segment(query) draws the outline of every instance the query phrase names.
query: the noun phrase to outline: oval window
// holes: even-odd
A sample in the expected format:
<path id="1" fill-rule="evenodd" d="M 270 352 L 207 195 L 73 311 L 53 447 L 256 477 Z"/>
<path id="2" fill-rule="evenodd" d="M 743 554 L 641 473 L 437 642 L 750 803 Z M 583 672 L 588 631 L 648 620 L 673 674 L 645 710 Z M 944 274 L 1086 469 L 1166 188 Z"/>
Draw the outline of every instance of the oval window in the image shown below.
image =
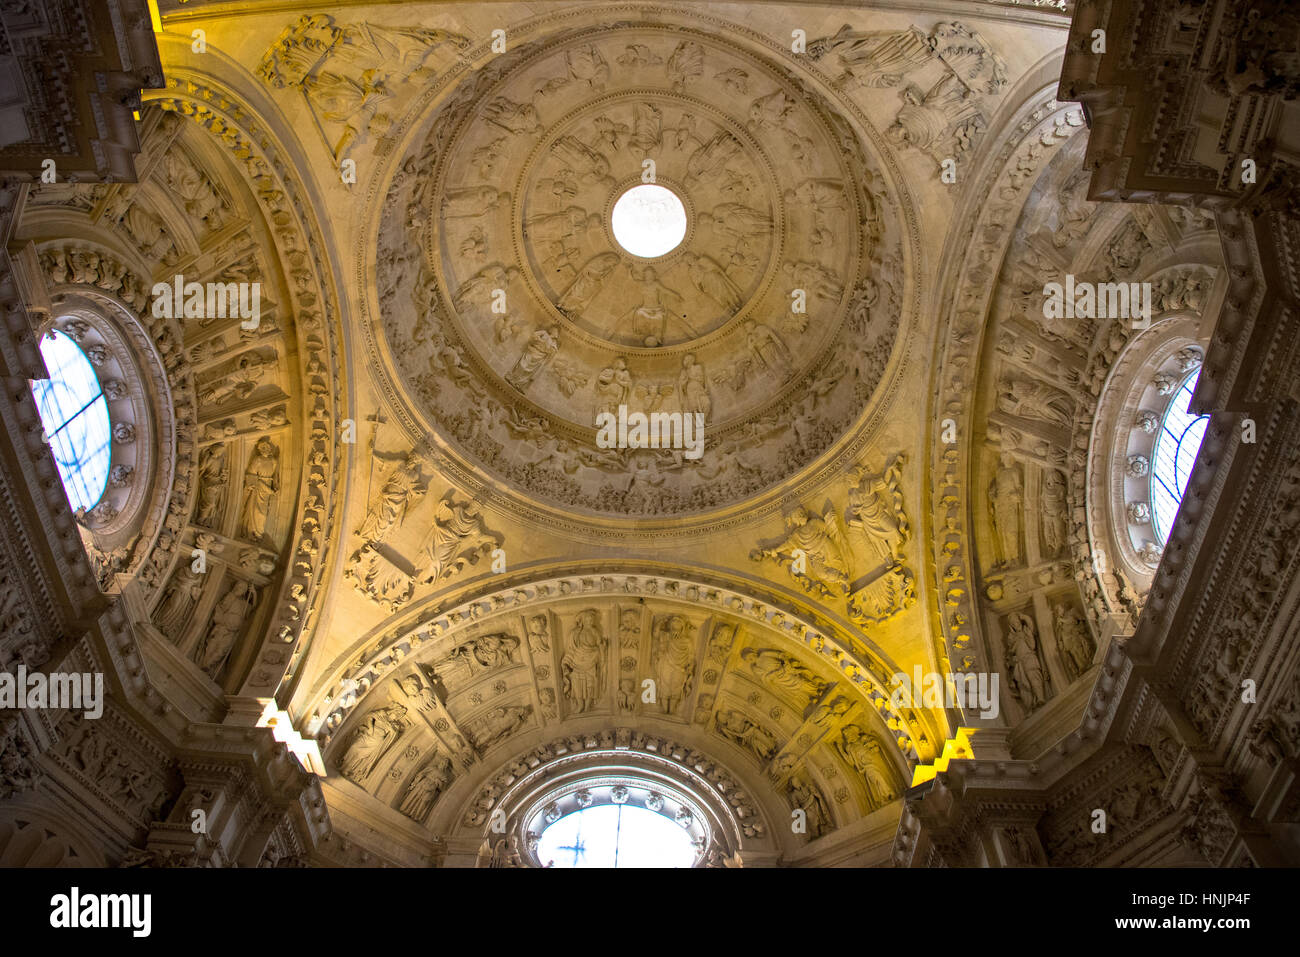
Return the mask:
<path id="1" fill-rule="evenodd" d="M 74 511 L 81 508 L 90 509 L 100 500 L 106 488 L 111 458 L 111 428 L 108 406 L 93 366 L 79 346 L 66 334 L 57 331 L 41 338 L 40 349 L 50 378 L 31 383 L 34 398 L 69 501 Z"/>
<path id="2" fill-rule="evenodd" d="M 1152 525 L 1158 544 L 1164 544 L 1172 527 L 1209 420 L 1209 415 L 1196 415 L 1188 409 L 1199 375 L 1199 368 L 1188 375 L 1174 393 L 1165 413 L 1154 447 L 1150 486 Z"/>

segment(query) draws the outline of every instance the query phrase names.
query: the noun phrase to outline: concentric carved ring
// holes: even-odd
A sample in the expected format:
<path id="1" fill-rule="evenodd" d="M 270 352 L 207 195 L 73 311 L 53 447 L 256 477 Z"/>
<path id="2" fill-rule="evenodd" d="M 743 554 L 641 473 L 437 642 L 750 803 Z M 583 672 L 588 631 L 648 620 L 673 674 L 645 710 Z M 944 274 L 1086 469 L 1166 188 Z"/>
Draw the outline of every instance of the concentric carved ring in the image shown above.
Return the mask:
<path id="1" fill-rule="evenodd" d="M 901 310 L 900 225 L 857 135 L 833 106 L 794 72 L 719 37 L 649 23 L 574 34 L 502 57 L 483 68 L 471 92 L 442 107 L 391 187 L 380 232 L 378 284 L 391 355 L 435 433 L 458 447 L 504 484 L 555 505 L 620 516 L 700 512 L 744 500 L 807 466 L 844 434 L 869 406 L 892 349 Z M 613 205 L 628 188 L 650 181 L 670 189 L 686 209 L 687 231 L 680 244 L 653 258 L 634 256 L 618 243 L 609 224 Z M 707 433 L 703 455 L 688 458 L 677 448 L 607 448 L 597 444 L 597 416 L 623 406 L 632 412 L 700 415 Z"/>

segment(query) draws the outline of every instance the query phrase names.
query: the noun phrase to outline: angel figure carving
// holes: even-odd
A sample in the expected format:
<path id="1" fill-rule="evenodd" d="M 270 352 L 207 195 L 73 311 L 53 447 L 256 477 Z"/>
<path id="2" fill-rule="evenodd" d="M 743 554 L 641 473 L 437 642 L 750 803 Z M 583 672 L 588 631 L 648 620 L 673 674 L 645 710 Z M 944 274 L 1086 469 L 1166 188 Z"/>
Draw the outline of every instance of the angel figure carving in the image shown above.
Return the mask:
<path id="1" fill-rule="evenodd" d="M 504 96 L 498 96 L 487 104 L 483 111 L 484 119 L 513 134 L 524 134 L 536 132 L 542 125 L 537 109 L 531 102 L 525 103 L 513 101 Z"/>
<path id="2" fill-rule="evenodd" d="M 768 687 L 799 699 L 808 698 L 810 703 L 820 697 L 826 688 L 826 682 L 794 658 L 772 649 L 744 648 L 741 653 L 742 660 L 748 664 L 752 674 Z"/>
<path id="3" fill-rule="evenodd" d="M 330 71 L 323 71 L 304 78 L 301 85 L 314 111 L 321 121 L 341 125 L 342 131 L 330 146 L 336 160 L 342 161 L 368 130 L 377 133 L 385 132 L 389 124 L 387 117 L 378 111 L 381 104 L 392 95 L 385 81 L 387 77 L 374 67 L 360 72 L 355 78 Z"/>
<path id="4" fill-rule="evenodd" d="M 929 37 L 915 27 L 897 32 L 856 32 L 846 23 L 833 35 L 809 41 L 807 50 L 810 57 L 819 60 L 831 53 L 844 71 L 834 80 L 837 87 L 851 89 L 855 87 L 880 88 L 897 87 L 905 76 L 934 56 L 934 49 Z"/>
<path id="5" fill-rule="evenodd" d="M 904 458 L 901 454 L 896 456 L 880 474 L 873 474 L 864 469 L 859 470 L 857 484 L 849 490 L 847 525 L 858 533 L 875 561 L 891 566 L 903 562 L 903 546 L 910 536 L 910 528 L 904 511 L 903 498 L 899 485 Z"/>
<path id="6" fill-rule="evenodd" d="M 391 530 L 401 526 L 410 508 L 419 501 L 427 491 L 427 483 L 422 477 L 422 462 L 413 450 L 400 456 L 374 451 L 372 442 L 371 459 L 395 464 L 385 479 L 377 497 L 367 513 L 357 533 L 367 542 L 383 542 Z"/>
<path id="7" fill-rule="evenodd" d="M 844 538 L 833 507 L 828 506 L 821 517 L 812 516 L 803 506 L 798 506 L 786 520 L 787 536 L 779 545 L 751 550 L 750 559 L 756 561 L 770 559 L 789 568 L 790 573 L 806 590 L 824 597 L 849 592 L 850 570 L 844 546 Z"/>
<path id="8" fill-rule="evenodd" d="M 458 504 L 448 498 L 438 502 L 434 526 L 425 541 L 417 574 L 419 580 L 425 583 L 435 582 L 453 575 L 468 563 L 476 563 L 481 556 L 497 546 L 497 539 L 486 530 L 477 504 L 472 501 Z"/>

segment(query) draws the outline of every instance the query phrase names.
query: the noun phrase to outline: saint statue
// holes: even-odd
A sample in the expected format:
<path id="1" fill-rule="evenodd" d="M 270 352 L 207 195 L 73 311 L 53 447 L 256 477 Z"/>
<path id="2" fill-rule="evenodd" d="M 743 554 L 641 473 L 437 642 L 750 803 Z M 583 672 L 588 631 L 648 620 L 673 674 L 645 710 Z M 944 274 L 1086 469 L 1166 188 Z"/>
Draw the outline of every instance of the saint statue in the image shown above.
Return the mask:
<path id="1" fill-rule="evenodd" d="M 201 649 L 199 666 L 216 682 L 226 663 L 245 620 L 256 599 L 256 590 L 252 584 L 241 579 L 236 582 L 218 604 L 213 614 L 209 631 Z"/>
<path id="2" fill-rule="evenodd" d="M 525 391 L 540 370 L 554 355 L 559 347 L 559 326 L 553 326 L 548 329 L 538 329 L 533 333 L 516 363 L 505 378 L 510 385 L 521 392 Z"/>
<path id="3" fill-rule="evenodd" d="M 989 503 L 998 555 L 996 565 L 1001 566 L 1019 563 L 1021 555 L 1019 528 L 1023 489 L 1020 473 L 1009 455 L 1003 455 L 998 469 L 989 487 Z"/>
<path id="4" fill-rule="evenodd" d="M 1050 557 L 1060 554 L 1066 542 L 1067 497 L 1065 479 L 1058 469 L 1049 469 L 1043 474 L 1041 492 L 1042 524 L 1042 533 L 1045 556 Z"/>
<path id="5" fill-rule="evenodd" d="M 900 455 L 879 475 L 863 474 L 857 485 L 848 491 L 848 526 L 860 531 L 877 560 L 887 565 L 894 565 L 903 562 L 902 546 L 907 539 L 909 531 L 903 508 L 903 498 L 898 484 L 903 462 Z"/>
<path id="6" fill-rule="evenodd" d="M 809 838 L 815 838 L 821 835 L 831 823 L 830 816 L 823 798 L 814 786 L 801 775 L 797 775 L 790 780 L 789 791 L 792 804 L 805 812 L 807 832 Z"/>
<path id="7" fill-rule="evenodd" d="M 1032 619 L 1022 613 L 1012 614 L 1009 622 L 1010 628 L 1004 638 L 1006 665 L 1011 675 L 1013 690 L 1027 711 L 1032 711 L 1046 701 L 1046 686 L 1042 664 L 1038 654 L 1036 630 Z"/>
<path id="8" fill-rule="evenodd" d="M 365 716 L 355 733 L 351 744 L 339 763 L 339 769 L 347 777 L 359 784 L 372 772 L 384 755 L 405 729 L 406 708 L 398 703 L 387 707 L 375 709 Z"/>
<path id="9" fill-rule="evenodd" d="M 200 457 L 198 472 L 198 498 L 194 521 L 194 524 L 208 528 L 215 528 L 214 522 L 219 521 L 219 514 L 226 495 L 227 482 L 229 477 L 228 448 L 225 443 L 218 443 L 205 449 Z"/>
<path id="10" fill-rule="evenodd" d="M 654 673 L 657 697 L 662 711 L 666 714 L 678 713 L 684 696 L 689 694 L 694 670 L 695 642 L 689 632 L 686 620 L 674 614 L 659 622 L 654 639 Z"/>
<path id="11" fill-rule="evenodd" d="M 878 739 L 873 735 L 867 735 L 858 725 L 848 725 L 842 730 L 840 740 L 836 746 L 848 764 L 863 776 L 873 807 L 880 807 L 897 796 L 898 792 L 893 783 L 893 778 Z"/>
<path id="12" fill-rule="evenodd" d="M 625 358 L 617 357 L 612 365 L 602 370 L 595 383 L 595 389 L 599 397 L 599 411 L 617 415 L 619 406 L 627 403 L 631 388 L 631 377 Z"/>
<path id="13" fill-rule="evenodd" d="M 703 366 L 697 361 L 694 353 L 687 353 L 683 358 L 681 370 L 678 377 L 678 391 L 683 412 L 701 412 L 707 417 L 711 409 L 711 397 L 709 393 Z"/>
<path id="14" fill-rule="evenodd" d="M 400 812 L 418 822 L 423 822 L 443 789 L 450 783 L 452 776 L 452 765 L 450 759 L 444 756 L 435 754 L 433 758 L 412 780 L 408 786 L 399 808 Z"/>
<path id="15" fill-rule="evenodd" d="M 600 696 L 603 685 L 604 656 L 607 643 L 599 625 L 599 612 L 595 609 L 585 609 L 578 614 L 566 651 L 561 661 L 564 694 L 574 704 L 576 712 L 585 712 L 594 705 Z"/>
<path id="16" fill-rule="evenodd" d="M 279 488 L 279 450 L 267 437 L 262 437 L 255 445 L 253 454 L 245 472 L 240 518 L 240 535 L 256 542 L 261 541 L 265 535 L 267 521 L 271 500 Z"/>
<path id="17" fill-rule="evenodd" d="M 776 742 L 766 731 L 743 715 L 733 710 L 724 710 L 717 713 L 717 729 L 720 734 L 748 749 L 761 761 L 769 760 L 776 747 Z"/>
<path id="18" fill-rule="evenodd" d="M 825 689 L 825 682 L 794 658 L 773 649 L 746 648 L 741 653 L 741 658 L 749 665 L 751 672 L 765 684 L 790 694 L 797 698 L 817 699 Z"/>
<path id="19" fill-rule="evenodd" d="M 1058 604 L 1053 611 L 1053 622 L 1056 639 L 1067 674 L 1072 680 L 1083 674 L 1091 667 L 1094 649 L 1086 624 L 1071 613 L 1064 605 Z"/>
<path id="20" fill-rule="evenodd" d="M 160 631 L 174 642 L 178 641 L 190 621 L 190 617 L 202 590 L 202 582 L 200 574 L 193 571 L 188 562 L 183 562 L 178 568 L 162 602 L 155 615 L 155 620 Z"/>
<path id="21" fill-rule="evenodd" d="M 422 480 L 422 462 L 413 451 L 406 454 L 385 479 L 377 499 L 368 512 L 358 532 L 366 541 L 379 542 L 384 540 L 390 531 L 401 526 L 410 507 L 427 492 L 427 483 Z M 372 457 L 383 460 L 384 453 L 375 453 L 372 447 Z"/>

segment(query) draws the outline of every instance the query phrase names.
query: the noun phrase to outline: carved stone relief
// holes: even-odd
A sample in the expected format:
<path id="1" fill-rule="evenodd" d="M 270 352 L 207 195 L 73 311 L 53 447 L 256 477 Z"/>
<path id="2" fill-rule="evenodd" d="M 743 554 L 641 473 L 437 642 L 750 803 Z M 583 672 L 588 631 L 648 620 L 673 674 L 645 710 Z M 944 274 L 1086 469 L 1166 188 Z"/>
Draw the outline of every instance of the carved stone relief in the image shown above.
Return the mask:
<path id="1" fill-rule="evenodd" d="M 494 59 L 442 113 L 387 195 L 378 253 L 379 318 L 389 343 L 415 343 L 392 351 L 421 415 L 507 485 L 558 503 L 614 514 L 666 514 L 710 508 L 769 485 L 788 469 L 772 463 L 808 461 L 860 412 L 882 378 L 902 306 L 898 230 L 889 200 L 848 125 L 790 75 L 710 36 L 683 42 L 651 25 L 622 25 L 615 33 L 579 34 L 542 52 L 525 44 L 516 56 Z M 614 242 L 607 217 L 615 197 L 639 180 L 643 158 L 656 161 L 656 182 L 684 198 L 690 223 L 682 247 L 650 264 L 629 256 Z M 672 450 L 601 449 L 594 443 L 596 413 L 623 405 L 646 412 L 703 413 L 711 431 L 698 462 Z M 744 85 L 747 112 L 692 78 L 697 57 L 723 84 Z M 593 77 L 629 49 L 645 52 L 597 83 L 573 78 L 571 62 Z M 817 261 L 781 253 L 785 245 L 817 246 Z M 795 286 L 808 298 L 806 313 L 789 308 Z M 710 102 L 706 110 L 681 98 L 687 91 Z M 440 217 L 444 228 L 424 232 L 429 216 Z M 787 183 L 782 168 L 799 169 L 804 175 Z M 420 258 L 433 265 L 413 273 L 407 265 Z M 489 184 L 518 181 L 508 195 Z"/>

